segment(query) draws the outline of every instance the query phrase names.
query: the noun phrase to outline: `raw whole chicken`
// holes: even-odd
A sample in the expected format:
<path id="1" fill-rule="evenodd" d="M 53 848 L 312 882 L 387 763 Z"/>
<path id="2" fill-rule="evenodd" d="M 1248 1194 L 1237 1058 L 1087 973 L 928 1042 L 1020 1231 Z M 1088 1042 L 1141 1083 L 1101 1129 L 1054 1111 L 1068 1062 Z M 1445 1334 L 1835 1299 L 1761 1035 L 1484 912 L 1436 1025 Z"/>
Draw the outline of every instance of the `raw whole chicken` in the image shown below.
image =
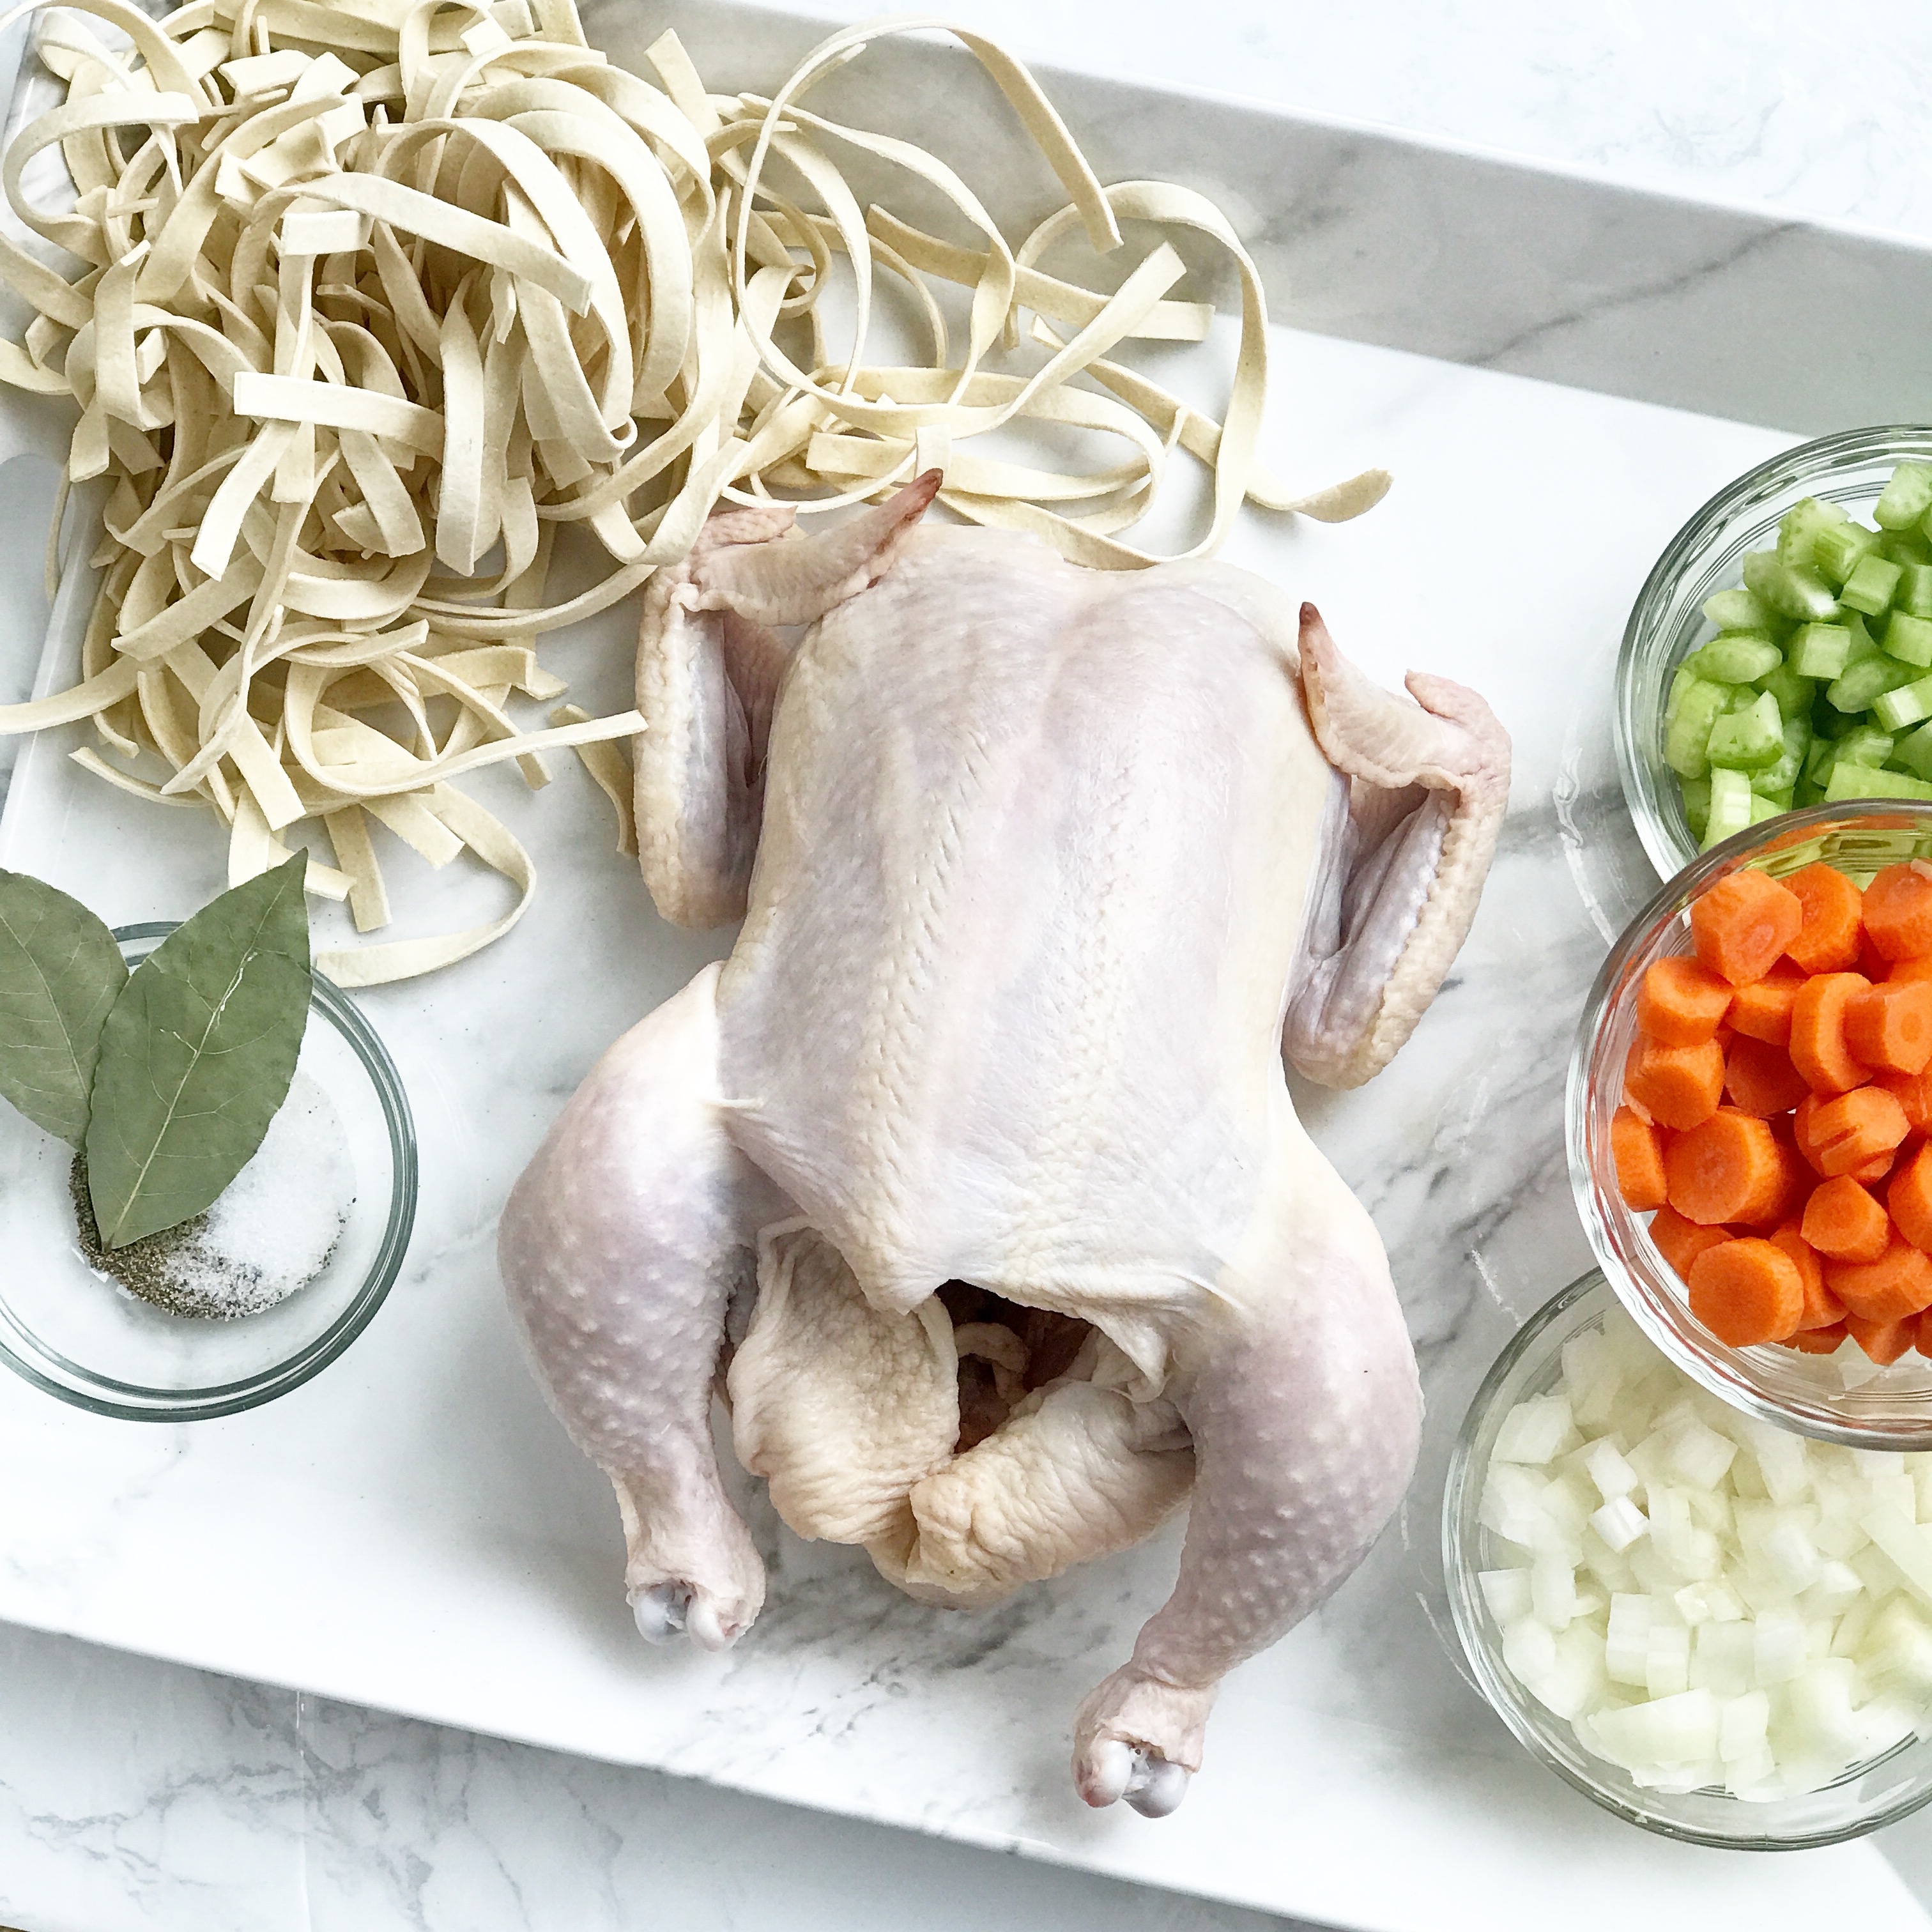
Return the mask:
<path id="1" fill-rule="evenodd" d="M 1282 1060 L 1332 1086 L 1358 1084 L 1389 1060 L 1426 1007 L 1468 927 L 1507 801 L 1508 741 L 1480 698 L 1441 677 L 1412 674 L 1412 702 L 1375 688 L 1339 654 L 1317 614 L 1240 570 L 1203 562 L 1115 575 L 1076 566 L 1025 535 L 921 526 L 937 473 L 822 536 L 801 538 L 779 505 L 716 514 L 688 560 L 649 585 L 638 657 L 638 819 L 644 874 L 662 913 L 688 926 L 744 919 L 736 947 L 613 1046 L 570 1102 L 512 1195 L 500 1230 L 502 1275 L 554 1408 L 614 1486 L 628 1546 L 627 1594 L 645 1636 L 724 1647 L 750 1628 L 764 1597 L 762 1563 L 721 1484 L 710 1418 L 715 1382 L 728 1400 L 735 1451 L 798 1534 L 862 1545 L 884 1575 L 923 1602 L 972 1608 L 1140 1538 L 1192 1496 L 1177 1587 L 1075 1719 L 1074 1780 L 1082 1798 L 1162 1814 L 1184 1795 L 1220 1679 L 1321 1603 L 1353 1569 L 1394 1508 L 1413 1468 L 1420 1408 L 1415 1363 L 1376 1228 L 1295 1117 Z"/>

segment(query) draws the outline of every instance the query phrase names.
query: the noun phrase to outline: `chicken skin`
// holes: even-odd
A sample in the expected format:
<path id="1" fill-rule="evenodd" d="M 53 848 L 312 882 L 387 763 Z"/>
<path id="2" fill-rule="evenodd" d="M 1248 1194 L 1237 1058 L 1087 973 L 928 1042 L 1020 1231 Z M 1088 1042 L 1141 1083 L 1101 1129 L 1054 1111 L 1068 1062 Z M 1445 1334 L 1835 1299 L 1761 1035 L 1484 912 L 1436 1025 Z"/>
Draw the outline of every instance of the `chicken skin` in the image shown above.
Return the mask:
<path id="1" fill-rule="evenodd" d="M 638 659 L 638 820 L 644 873 L 661 912 L 686 925 L 744 920 L 734 950 L 616 1043 L 571 1101 L 514 1192 L 501 1224 L 502 1275 L 554 1409 L 615 1487 L 628 1550 L 626 1588 L 644 1634 L 722 1648 L 752 1625 L 765 1594 L 762 1563 L 721 1484 L 710 1420 L 715 1388 L 729 1401 L 734 1450 L 797 1534 L 863 1546 L 882 1574 L 924 1602 L 970 1609 L 1141 1538 L 1184 1503 L 1190 1511 L 1174 1592 L 1075 1717 L 1074 1783 L 1085 1802 L 1165 1814 L 1184 1796 L 1220 1680 L 1326 1598 L 1357 1564 L 1395 1508 L 1414 1467 L 1420 1408 L 1415 1362 L 1376 1228 L 1295 1116 L 1282 1064 L 1337 1087 L 1369 1078 L 1407 1039 L 1467 932 L 1507 802 L 1508 742 L 1483 700 L 1447 680 L 1413 674 L 1406 698 L 1375 688 L 1340 656 L 1314 609 L 1228 566 L 1184 562 L 1120 575 L 1081 568 L 1027 536 L 922 525 L 938 478 L 928 474 L 886 504 L 807 538 L 780 505 L 718 513 L 688 559 L 648 586 Z"/>

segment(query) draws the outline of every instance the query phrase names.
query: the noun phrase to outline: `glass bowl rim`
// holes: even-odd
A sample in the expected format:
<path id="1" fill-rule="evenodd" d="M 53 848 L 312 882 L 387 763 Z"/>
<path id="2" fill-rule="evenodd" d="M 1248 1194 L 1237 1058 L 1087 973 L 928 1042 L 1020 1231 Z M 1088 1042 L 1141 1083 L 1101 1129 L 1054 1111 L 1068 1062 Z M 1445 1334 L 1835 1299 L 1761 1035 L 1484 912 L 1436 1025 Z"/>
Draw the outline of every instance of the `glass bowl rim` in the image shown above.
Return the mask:
<path id="1" fill-rule="evenodd" d="M 1669 878 L 1700 854 L 1680 849 L 1651 795 L 1664 782 L 1644 738 L 1654 720 L 1638 717 L 1636 688 L 1640 656 L 1677 586 L 1702 552 L 1715 543 L 1736 520 L 1746 501 L 1798 483 L 1840 457 L 1877 456 L 1895 449 L 1901 458 L 1932 458 L 1932 422 L 1894 422 L 1850 428 L 1788 446 L 1732 478 L 1706 500 L 1676 532 L 1643 580 L 1624 626 L 1617 660 L 1612 725 L 1620 784 L 1640 842 L 1659 878 Z"/>
<path id="2" fill-rule="evenodd" d="M 1611 1788 L 1594 1783 L 1563 1760 L 1547 1741 L 1528 1700 L 1504 1676 L 1496 1648 L 1486 1641 L 1473 1546 L 1466 1546 L 1465 1526 L 1477 1529 L 1468 1499 L 1474 1479 L 1475 1444 L 1503 1388 L 1521 1361 L 1577 1307 L 1600 1288 L 1620 1304 L 1623 1299 L 1604 1269 L 1595 1267 L 1561 1288 L 1527 1318 L 1500 1350 L 1472 1399 L 1452 1444 L 1446 1475 L 1440 1528 L 1442 1562 L 1452 1622 L 1469 1670 L 1486 1701 L 1530 1756 L 1604 1809 L 1630 1823 L 1664 1838 L 1724 1850 L 1768 1852 L 1814 1849 L 1854 1840 L 1902 1820 L 1932 1802 L 1932 1765 L 1911 1792 L 1841 1826 L 1781 1836 L 1732 1834 L 1638 1808 Z M 1753 1806 L 1738 1800 L 1739 1814 L 1764 1815 L 1775 1806 Z"/>
<path id="3" fill-rule="evenodd" d="M 175 1423 L 218 1418 L 256 1408 L 302 1385 L 338 1358 L 368 1326 L 398 1278 L 412 1234 L 418 1192 L 418 1153 L 412 1111 L 395 1064 L 377 1034 L 344 990 L 317 971 L 313 976 L 313 1004 L 351 1049 L 375 1093 L 388 1130 L 391 1166 L 388 1209 L 381 1241 L 358 1288 L 330 1325 L 285 1359 L 242 1380 L 193 1389 L 157 1389 L 99 1375 L 41 1342 L 0 1295 L 0 1360 L 28 1383 L 69 1405 L 104 1417 L 130 1421 Z M 147 921 L 115 928 L 112 934 L 125 953 L 174 932 L 179 921 Z M 35 1358 L 71 1372 L 84 1387 L 64 1382 L 37 1366 Z"/>
<path id="4" fill-rule="evenodd" d="M 1574 1036 L 1566 1082 L 1564 1137 L 1573 1198 L 1592 1251 L 1612 1288 L 1647 1339 L 1700 1387 L 1733 1408 L 1798 1435 L 1851 1448 L 1932 1452 L 1932 1401 L 1923 1422 L 1888 1429 L 1882 1424 L 1852 1424 L 1837 1418 L 1828 1409 L 1798 1409 L 1763 1394 L 1718 1360 L 1690 1347 L 1632 1276 L 1612 1244 L 1586 1146 L 1594 1042 L 1609 1015 L 1612 996 L 1630 961 L 1696 890 L 1795 834 L 1868 817 L 1910 818 L 1932 836 L 1932 801 L 1869 800 L 1814 806 L 1779 814 L 1712 848 L 1664 881 L 1610 948 L 1588 995 Z"/>

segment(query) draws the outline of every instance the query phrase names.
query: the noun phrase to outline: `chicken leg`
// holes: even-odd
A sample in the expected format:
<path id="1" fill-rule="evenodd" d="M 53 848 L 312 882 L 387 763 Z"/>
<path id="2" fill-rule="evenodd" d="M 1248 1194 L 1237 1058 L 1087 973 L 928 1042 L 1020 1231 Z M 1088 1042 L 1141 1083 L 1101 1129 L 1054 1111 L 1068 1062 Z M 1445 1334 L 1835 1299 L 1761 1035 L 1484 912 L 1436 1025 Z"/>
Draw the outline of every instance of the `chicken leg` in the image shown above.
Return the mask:
<path id="1" fill-rule="evenodd" d="M 725 1648 L 754 1621 L 764 1598 L 763 1563 L 722 1486 L 710 1429 L 711 1396 L 731 1295 L 752 1288 L 758 1230 L 792 1211 L 780 1192 L 730 1147 L 716 1100 L 717 967 L 712 964 L 610 1048 L 561 1115 L 507 1202 L 500 1236 L 500 1263 L 511 1302 L 552 1406 L 577 1444 L 614 1484 L 627 1544 L 626 1594 L 642 1635 L 660 1642 L 684 1630 L 704 1648 Z"/>
<path id="2" fill-rule="evenodd" d="M 1174 1592 L 1142 1628 L 1130 1660 L 1090 1694 L 1076 1717 L 1073 1768 L 1076 1789 L 1090 1805 L 1121 1799 L 1150 1816 L 1178 1806 L 1200 1760 L 1204 1726 L 1222 1676 L 1275 1642 L 1349 1575 L 1396 1508 L 1414 1466 L 1421 1400 L 1414 1356 L 1381 1244 L 1366 1214 L 1282 1106 L 1275 1188 L 1221 1288 L 1234 1313 L 1173 1394 L 1193 1444 L 1197 1480 Z"/>

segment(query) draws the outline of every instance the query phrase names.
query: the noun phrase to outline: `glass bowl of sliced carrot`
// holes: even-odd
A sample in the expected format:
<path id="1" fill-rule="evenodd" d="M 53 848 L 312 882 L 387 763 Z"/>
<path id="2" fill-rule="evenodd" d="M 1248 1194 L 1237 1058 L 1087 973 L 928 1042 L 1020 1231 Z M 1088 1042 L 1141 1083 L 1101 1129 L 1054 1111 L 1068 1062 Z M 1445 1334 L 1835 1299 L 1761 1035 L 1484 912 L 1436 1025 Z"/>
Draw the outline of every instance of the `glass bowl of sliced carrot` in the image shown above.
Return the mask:
<path id="1" fill-rule="evenodd" d="M 1566 1116 L 1569 1160 L 1580 1213 L 1606 1276 L 1645 1333 L 1698 1383 L 1736 1408 L 1824 1440 L 1873 1450 L 1932 1450 L 1932 804 L 1891 801 L 1820 806 L 1768 820 L 1704 854 L 1667 884 L 1612 948 L 1591 994 L 1573 1058 Z"/>

